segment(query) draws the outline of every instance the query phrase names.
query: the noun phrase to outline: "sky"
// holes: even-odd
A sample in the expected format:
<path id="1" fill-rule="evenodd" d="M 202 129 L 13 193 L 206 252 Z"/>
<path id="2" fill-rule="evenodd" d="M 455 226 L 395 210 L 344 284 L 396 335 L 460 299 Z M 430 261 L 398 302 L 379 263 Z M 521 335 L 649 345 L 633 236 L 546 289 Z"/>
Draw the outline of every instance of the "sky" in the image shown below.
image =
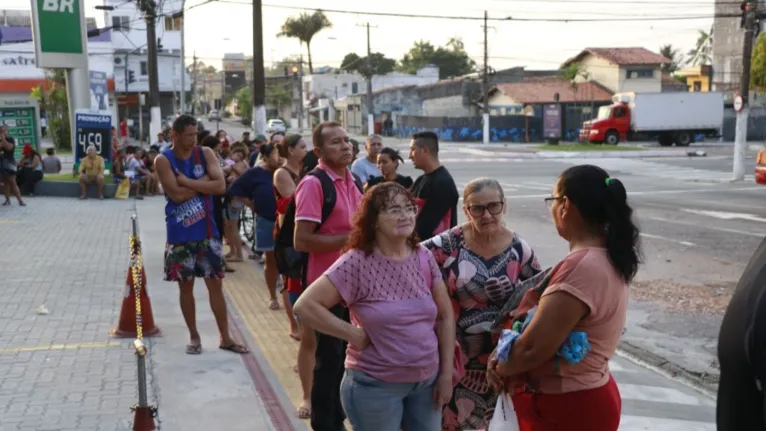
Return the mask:
<path id="1" fill-rule="evenodd" d="M 481 20 L 434 19 L 378 16 L 353 13 L 337 13 L 330 10 L 481 18 L 487 9 L 490 18 L 511 18 L 507 20 L 490 22 L 488 35 L 489 65 L 497 70 L 517 66 L 525 66 L 529 69 L 556 69 L 560 64 L 586 47 L 625 47 L 642 46 L 656 52 L 662 44 L 671 44 L 685 53 L 694 46 L 699 30 L 709 30 L 713 20 L 713 0 L 473 0 L 469 1 L 443 0 L 382 0 L 263 0 L 264 56 L 267 64 L 301 52 L 298 40 L 275 37 L 286 18 L 299 15 L 302 7 L 325 8 L 333 27 L 316 35 L 311 45 L 314 66 L 338 66 L 348 52 L 364 55 L 366 51 L 366 32 L 364 25 L 369 21 L 372 50 L 398 60 L 418 40 L 429 41 L 436 46 L 445 44 L 452 37 L 462 38 L 469 56 L 481 65 L 483 52 L 483 24 Z M 194 52 L 201 61 L 219 68 L 224 53 L 244 53 L 252 56 L 252 7 L 249 0 L 187 0 L 186 27 L 186 61 L 190 64 Z M 93 8 L 103 0 L 85 0 L 87 16 L 94 16 L 102 24 L 103 14 Z M 29 0 L 3 0 L 3 9 L 29 9 Z M 595 18 L 601 22 L 552 22 Z M 629 18 L 638 18 L 644 21 L 624 21 Z M 527 19 L 551 21 L 524 21 Z"/>

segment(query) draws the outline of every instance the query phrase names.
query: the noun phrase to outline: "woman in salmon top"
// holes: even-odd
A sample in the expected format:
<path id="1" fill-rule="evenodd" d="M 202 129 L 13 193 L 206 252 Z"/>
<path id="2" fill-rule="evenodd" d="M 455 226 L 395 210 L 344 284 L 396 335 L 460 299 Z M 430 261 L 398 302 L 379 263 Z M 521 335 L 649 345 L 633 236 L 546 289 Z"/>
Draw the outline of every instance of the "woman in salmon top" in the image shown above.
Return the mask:
<path id="1" fill-rule="evenodd" d="M 524 318 L 528 311 L 537 307 L 530 323 L 512 346 L 507 361 L 498 361 L 493 353 L 488 366 L 488 380 L 497 388 L 505 378 L 506 388 L 511 395 L 521 431 L 548 431 L 565 429 L 569 431 L 617 431 L 620 422 L 621 400 L 617 386 L 609 371 L 608 362 L 615 351 L 625 324 L 628 299 L 628 284 L 636 274 L 641 258 L 638 229 L 632 221 L 632 208 L 628 205 L 626 190 L 620 181 L 612 178 L 601 168 L 590 165 L 580 165 L 568 169 L 561 174 L 551 196 L 547 199 L 558 234 L 569 242 L 570 254 L 551 271 L 549 282 L 527 292 L 514 314 L 514 318 Z M 591 350 L 582 360 L 573 365 L 557 356 L 557 352 L 573 331 L 586 332 Z"/>

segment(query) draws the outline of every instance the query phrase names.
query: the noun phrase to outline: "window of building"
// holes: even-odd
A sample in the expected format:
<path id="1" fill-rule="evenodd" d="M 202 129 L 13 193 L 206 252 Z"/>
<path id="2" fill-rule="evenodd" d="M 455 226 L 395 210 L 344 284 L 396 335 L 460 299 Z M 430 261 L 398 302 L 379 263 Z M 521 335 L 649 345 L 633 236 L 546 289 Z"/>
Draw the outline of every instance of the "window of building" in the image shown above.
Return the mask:
<path id="1" fill-rule="evenodd" d="M 628 69 L 626 72 L 627 79 L 649 79 L 654 78 L 654 69 L 650 68 L 637 68 L 633 69 Z"/>
<path id="2" fill-rule="evenodd" d="M 143 77 L 144 76 L 148 75 L 148 65 L 146 61 L 141 61 L 140 64 L 140 73 Z"/>
<path id="3" fill-rule="evenodd" d="M 701 92 L 701 81 L 694 81 L 693 84 L 693 92 Z"/>
<path id="4" fill-rule="evenodd" d="M 354 82 L 353 84 L 352 82 L 352 88 L 351 90 L 352 94 L 356 94 L 358 91 L 358 83 Z"/>
<path id="5" fill-rule="evenodd" d="M 127 16 L 112 16 L 112 28 L 119 31 L 122 30 L 126 31 L 130 29 L 130 23 L 131 19 Z"/>
<path id="6" fill-rule="evenodd" d="M 167 31 L 180 31 L 183 24 L 183 16 L 166 16 L 164 19 L 164 29 Z"/>

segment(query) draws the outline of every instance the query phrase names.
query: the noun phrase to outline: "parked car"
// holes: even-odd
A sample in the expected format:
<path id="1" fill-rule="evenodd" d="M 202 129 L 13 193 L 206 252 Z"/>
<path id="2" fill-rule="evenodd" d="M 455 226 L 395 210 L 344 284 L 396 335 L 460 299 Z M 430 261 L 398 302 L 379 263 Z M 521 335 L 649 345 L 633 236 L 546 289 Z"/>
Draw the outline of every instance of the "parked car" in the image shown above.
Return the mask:
<path id="1" fill-rule="evenodd" d="M 211 110 L 208 114 L 208 121 L 220 121 L 220 115 L 218 110 Z"/>
<path id="2" fill-rule="evenodd" d="M 282 132 L 282 133 L 286 132 L 286 126 L 284 122 L 282 120 L 278 119 L 272 119 L 267 121 L 267 132 L 269 133 Z"/>

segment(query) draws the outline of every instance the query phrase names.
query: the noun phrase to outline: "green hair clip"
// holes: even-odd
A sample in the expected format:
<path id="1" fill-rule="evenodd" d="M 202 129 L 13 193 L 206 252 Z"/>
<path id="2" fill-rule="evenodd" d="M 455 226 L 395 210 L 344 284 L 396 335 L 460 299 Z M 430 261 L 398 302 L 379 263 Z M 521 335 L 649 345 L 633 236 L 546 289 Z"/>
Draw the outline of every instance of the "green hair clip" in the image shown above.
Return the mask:
<path id="1" fill-rule="evenodd" d="M 611 178 L 606 178 L 605 180 L 605 184 L 610 187 L 612 180 Z"/>

